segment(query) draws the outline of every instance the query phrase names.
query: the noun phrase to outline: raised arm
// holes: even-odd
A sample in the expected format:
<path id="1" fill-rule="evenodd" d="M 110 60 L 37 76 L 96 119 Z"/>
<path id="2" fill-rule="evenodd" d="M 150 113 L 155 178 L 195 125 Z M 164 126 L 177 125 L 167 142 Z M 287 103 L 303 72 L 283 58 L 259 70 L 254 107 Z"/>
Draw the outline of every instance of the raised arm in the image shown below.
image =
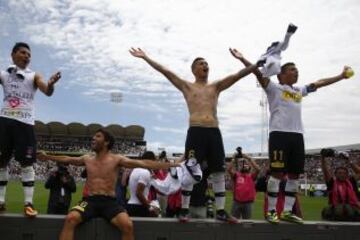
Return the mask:
<path id="1" fill-rule="evenodd" d="M 312 83 L 309 85 L 312 89 L 313 91 L 319 88 L 330 85 L 339 81 L 350 78 L 353 75 L 349 75 L 348 72 L 348 71 L 352 71 L 350 67 L 346 66 L 344 66 L 342 73 L 336 76 L 328 78 L 321 79 L 317 81 Z"/>
<path id="2" fill-rule="evenodd" d="M 329 181 L 333 178 L 332 172 L 331 172 L 327 163 L 328 158 L 323 156 L 321 156 L 321 167 L 323 172 L 324 178 L 325 183 Z"/>
<path id="3" fill-rule="evenodd" d="M 179 166 L 179 163 L 177 162 L 173 163 L 167 162 L 159 162 L 151 160 L 137 160 L 128 158 L 122 155 L 116 155 L 119 157 L 120 165 L 127 168 L 137 168 L 156 169 L 167 169 L 171 167 L 175 167 Z"/>
<path id="4" fill-rule="evenodd" d="M 258 175 L 260 171 L 260 167 L 259 166 L 254 160 L 254 159 L 247 155 L 243 153 L 242 156 L 243 158 L 247 160 L 250 165 L 251 165 L 252 169 L 254 169 L 254 173 L 257 175 Z"/>
<path id="5" fill-rule="evenodd" d="M 347 163 L 351 168 L 355 174 L 357 179 L 359 179 L 360 177 L 360 166 L 357 164 L 356 159 L 356 158 L 351 152 L 348 157 L 345 157 L 345 160 Z"/>
<path id="6" fill-rule="evenodd" d="M 57 72 L 51 76 L 47 83 L 46 83 L 41 75 L 37 73 L 35 75 L 35 86 L 39 88 L 39 90 L 45 94 L 45 95 L 50 96 L 53 94 L 54 90 L 54 86 L 57 81 L 61 78 L 61 73 L 59 72 Z"/>
<path id="7" fill-rule="evenodd" d="M 142 49 L 138 48 L 132 48 L 128 51 L 135 57 L 141 58 L 144 60 L 152 67 L 156 70 L 164 75 L 175 87 L 181 91 L 185 91 L 184 90 L 187 85 L 187 82 L 178 77 L 177 75 L 165 67 L 148 57 L 144 51 Z"/>
<path id="8" fill-rule="evenodd" d="M 245 58 L 238 50 L 234 48 L 230 48 L 229 50 L 232 55 L 237 59 L 243 63 L 245 67 L 251 66 L 253 64 Z M 255 69 L 253 72 L 262 88 L 266 88 L 270 80 L 269 78 L 263 78 L 262 74 L 258 68 L 255 68 Z"/>
<path id="9" fill-rule="evenodd" d="M 81 166 L 85 164 L 84 160 L 85 158 L 85 154 L 84 156 L 76 157 L 65 156 L 55 155 L 48 155 L 44 152 L 42 151 L 37 153 L 37 159 L 41 161 L 45 161 L 49 160 L 57 162 L 65 163 L 74 165 Z"/>
<path id="10" fill-rule="evenodd" d="M 235 163 L 235 161 L 237 161 L 239 160 L 235 157 L 233 157 L 232 161 L 230 163 L 227 168 L 227 171 L 231 177 L 235 177 L 234 176 L 236 172 Z"/>
<path id="11" fill-rule="evenodd" d="M 220 92 L 230 87 L 239 80 L 244 77 L 251 73 L 253 70 L 257 68 L 257 66 L 255 65 L 251 65 L 241 70 L 234 74 L 228 76 L 221 80 L 217 81 L 214 83 L 216 86 L 218 90 L 218 92 Z"/>

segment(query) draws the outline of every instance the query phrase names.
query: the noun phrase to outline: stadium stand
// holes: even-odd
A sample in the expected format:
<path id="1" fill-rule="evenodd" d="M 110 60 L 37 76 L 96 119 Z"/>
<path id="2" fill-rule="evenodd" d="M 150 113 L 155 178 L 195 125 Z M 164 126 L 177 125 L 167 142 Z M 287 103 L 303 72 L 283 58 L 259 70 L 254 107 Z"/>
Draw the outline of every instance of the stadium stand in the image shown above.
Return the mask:
<path id="1" fill-rule="evenodd" d="M 144 139 L 145 130 L 142 126 L 132 125 L 125 127 L 116 124 L 112 124 L 105 127 L 97 123 L 93 123 L 86 125 L 77 122 L 73 122 L 66 125 L 60 122 L 50 122 L 46 124 L 40 121 L 35 121 L 35 133 L 37 137 L 37 144 L 38 150 L 44 150 L 53 154 L 81 155 L 91 151 L 91 138 L 97 130 L 104 127 L 113 134 L 116 140 L 113 151 L 131 157 L 139 157 L 146 149 L 146 142 Z M 38 162 L 35 164 L 36 180 L 45 180 L 48 174 L 57 165 L 52 162 Z M 9 165 L 10 179 L 20 179 L 20 167 L 17 161 L 11 161 Z M 80 176 L 83 168 L 69 166 L 69 170 L 71 174 L 78 181 L 83 180 Z"/>

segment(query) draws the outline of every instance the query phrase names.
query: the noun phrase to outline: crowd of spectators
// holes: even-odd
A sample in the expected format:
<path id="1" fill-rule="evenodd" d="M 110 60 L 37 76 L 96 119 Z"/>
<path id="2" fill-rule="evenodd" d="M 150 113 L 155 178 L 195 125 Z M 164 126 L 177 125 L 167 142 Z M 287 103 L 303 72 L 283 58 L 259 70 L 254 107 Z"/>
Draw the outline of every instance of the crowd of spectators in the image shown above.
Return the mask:
<path id="1" fill-rule="evenodd" d="M 41 138 L 41 136 L 38 140 L 37 145 L 38 150 L 41 150 L 49 152 L 57 152 L 75 154 L 84 154 L 91 151 L 91 139 L 71 138 L 63 138 L 55 139 Z M 146 145 L 139 145 L 134 141 L 126 140 L 118 142 L 114 144 L 113 152 L 123 154 L 129 156 L 136 157 L 141 156 L 146 149 Z M 40 180 L 45 181 L 50 173 L 56 169 L 56 163 L 52 162 L 42 162 L 38 161 L 34 164 L 36 180 Z M 9 166 L 8 164 L 10 179 L 20 179 L 21 169 L 19 164 L 17 161 L 11 160 Z M 83 167 L 77 167 L 69 166 L 68 168 L 70 175 L 74 177 L 76 181 L 83 181 L 83 178 L 81 178 L 81 172 L 83 171 Z"/>
<path id="2" fill-rule="evenodd" d="M 46 151 L 55 152 L 85 153 L 91 151 L 91 138 L 87 138 L 41 138 L 39 136 L 37 145 L 38 149 Z M 115 143 L 113 148 L 113 152 L 128 155 L 138 156 L 145 151 L 145 145 L 137 145 L 136 141 L 126 140 L 122 140 L 124 141 L 119 141 Z"/>
<path id="3" fill-rule="evenodd" d="M 305 171 L 308 182 L 315 183 L 322 183 L 323 181 L 323 173 L 321 169 L 321 158 L 320 153 L 319 153 L 311 155 L 307 155 L 305 161 Z M 334 169 L 342 165 L 343 161 L 338 160 L 335 156 L 335 161 L 330 161 L 329 164 L 330 169 Z M 350 152 L 354 159 L 354 161 L 360 164 L 360 151 L 358 150 L 352 150 Z"/>
<path id="4" fill-rule="evenodd" d="M 82 139 L 69 140 L 59 139 L 40 139 L 38 142 L 38 149 L 52 152 L 83 153 L 90 152 L 90 140 Z M 323 174 L 321 168 L 320 153 L 306 155 L 305 163 L 305 172 L 308 183 L 322 183 L 323 179 Z M 114 148 L 114 152 L 134 157 L 141 156 L 146 150 L 146 145 L 137 145 L 135 141 L 122 141 L 115 144 Z M 47 178 L 48 172 L 55 168 L 55 164 L 51 162 L 37 162 L 35 165 L 36 176 L 38 180 L 44 180 Z M 16 161 L 11 161 L 9 167 L 9 172 L 12 179 L 20 179 L 20 168 Z M 267 159 L 255 159 L 255 161 L 262 170 L 259 175 L 264 175 L 267 168 Z M 74 176 L 77 181 L 81 180 L 80 174 L 82 170 L 81 168 L 74 168 L 70 166 L 69 169 L 70 173 Z M 350 152 L 355 156 L 355 161 L 360 164 L 360 150 L 354 150 Z M 342 161 L 335 161 L 329 162 L 330 168 L 334 169 L 340 165 Z M 232 184 L 230 176 L 226 176 L 226 189 L 232 189 Z"/>

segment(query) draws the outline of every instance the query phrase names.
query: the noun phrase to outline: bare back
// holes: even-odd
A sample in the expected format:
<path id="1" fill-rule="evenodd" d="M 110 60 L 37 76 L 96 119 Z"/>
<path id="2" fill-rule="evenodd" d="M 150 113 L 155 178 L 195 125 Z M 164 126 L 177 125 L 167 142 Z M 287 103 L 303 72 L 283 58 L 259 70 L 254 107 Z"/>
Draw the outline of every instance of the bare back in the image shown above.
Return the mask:
<path id="1" fill-rule="evenodd" d="M 213 84 L 205 84 L 191 83 L 187 82 L 187 88 L 183 92 L 188 108 L 190 116 L 189 121 L 189 126 L 212 127 L 218 127 L 217 110 L 218 99 L 219 93 L 215 85 Z"/>
<path id="2" fill-rule="evenodd" d="M 89 195 L 100 195 L 115 196 L 115 188 L 117 180 L 119 168 L 120 168 L 120 162 L 119 158 L 115 154 L 108 153 L 101 157 L 95 156 L 89 156 L 84 159 L 85 164 L 87 173 L 87 181 L 86 183 L 89 190 Z"/>

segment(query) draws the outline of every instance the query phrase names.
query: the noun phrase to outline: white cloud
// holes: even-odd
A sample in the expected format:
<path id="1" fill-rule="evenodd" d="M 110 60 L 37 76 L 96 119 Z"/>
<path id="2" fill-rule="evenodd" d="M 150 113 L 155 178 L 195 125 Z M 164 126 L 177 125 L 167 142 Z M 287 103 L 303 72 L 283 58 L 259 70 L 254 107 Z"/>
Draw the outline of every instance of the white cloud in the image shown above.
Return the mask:
<path id="1" fill-rule="evenodd" d="M 357 57 L 360 53 L 360 37 L 358 26 L 360 5 L 357 0 L 332 1 L 292 1 L 291 5 L 287 0 L 271 1 L 256 0 L 245 2 L 234 0 L 228 0 L 226 4 L 213 0 L 195 0 L 191 1 L 161 0 L 106 1 L 94 0 L 45 0 L 41 1 L 9 0 L 8 5 L 1 3 L 0 9 L 11 9 L 11 14 L 4 13 L 0 17 L 1 36 L 5 37 L 12 24 L 16 22 L 19 33 L 25 34 L 33 44 L 54 50 L 52 57 L 63 63 L 59 67 L 72 76 L 70 80 L 62 83 L 65 88 L 78 87 L 88 97 L 102 99 L 113 89 L 121 91 L 124 95 L 124 104 L 135 109 L 142 109 L 159 114 L 171 113 L 174 122 L 186 112 L 186 105 L 181 94 L 160 74 L 156 72 L 142 60 L 133 58 L 128 52 L 129 47 L 142 47 L 151 56 L 174 71 L 180 76 L 191 81 L 193 77 L 190 70 L 190 64 L 193 58 L 200 56 L 206 57 L 210 65 L 210 79 L 218 79 L 243 67 L 227 51 L 227 47 L 237 47 L 254 62 L 272 41 L 282 39 L 287 23 L 292 22 L 300 26 L 283 57 L 283 61 L 296 61 L 300 71 L 300 83 L 305 84 L 323 77 L 337 75 L 345 64 L 351 65 L 357 74 L 360 68 L 360 63 Z M 355 132 L 359 129 L 359 97 L 360 83 L 356 79 L 339 83 L 327 89 L 323 89 L 304 100 L 304 122 L 307 132 L 306 138 L 309 146 L 360 141 L 360 135 Z M 218 112 L 222 131 L 227 142 L 236 142 L 238 138 L 245 138 L 250 142 L 260 138 L 261 110 L 259 103 L 262 90 L 257 88 L 253 77 L 248 77 L 220 95 Z M 347 116 L 349 119 L 339 118 L 329 119 L 328 114 L 336 109 L 336 116 Z M 340 137 L 336 139 L 329 137 L 335 130 Z M 155 131 L 162 131 L 155 127 L 145 126 Z M 150 134 L 150 140 L 157 141 L 154 137 Z M 158 116 L 158 120 L 165 119 Z"/>

